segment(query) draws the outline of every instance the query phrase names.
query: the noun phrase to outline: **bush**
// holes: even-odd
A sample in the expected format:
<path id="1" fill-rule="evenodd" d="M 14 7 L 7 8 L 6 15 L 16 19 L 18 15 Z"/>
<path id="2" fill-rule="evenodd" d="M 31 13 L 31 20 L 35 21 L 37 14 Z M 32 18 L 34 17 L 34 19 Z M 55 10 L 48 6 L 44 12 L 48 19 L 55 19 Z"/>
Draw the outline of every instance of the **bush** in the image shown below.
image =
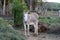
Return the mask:
<path id="1" fill-rule="evenodd" d="M 26 11 L 27 9 L 26 3 L 22 3 L 22 1 L 20 0 L 13 0 L 12 2 L 13 6 L 12 4 L 12 9 L 14 16 L 14 22 L 15 26 L 18 26 L 19 24 L 20 28 L 23 26 L 23 12 L 24 8 Z"/>
<path id="2" fill-rule="evenodd" d="M 14 25 L 14 20 L 4 20 L 8 22 L 8 24 L 13 25 Z"/>
<path id="3" fill-rule="evenodd" d="M 0 40 L 25 40 L 25 36 L 17 31 L 18 30 L 13 29 L 12 26 L 7 23 L 4 19 L 0 18 Z"/>
<path id="4" fill-rule="evenodd" d="M 39 22 L 42 22 L 42 23 L 48 24 L 51 29 L 53 27 L 54 28 L 55 27 L 56 28 L 58 26 L 58 24 L 60 24 L 60 17 L 44 17 L 44 16 L 39 17 Z M 56 25 L 57 25 L 57 26 Z M 55 26 L 56 26 L 56 27 Z"/>

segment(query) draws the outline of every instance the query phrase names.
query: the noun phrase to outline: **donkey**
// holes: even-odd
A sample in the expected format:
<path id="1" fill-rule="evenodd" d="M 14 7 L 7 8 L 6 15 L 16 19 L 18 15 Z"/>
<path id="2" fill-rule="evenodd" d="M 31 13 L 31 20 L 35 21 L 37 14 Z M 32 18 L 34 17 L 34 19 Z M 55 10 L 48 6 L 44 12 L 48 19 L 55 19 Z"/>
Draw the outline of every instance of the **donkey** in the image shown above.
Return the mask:
<path id="1" fill-rule="evenodd" d="M 38 35 L 38 20 L 39 16 L 38 16 L 37 12 L 25 12 L 24 15 L 24 24 L 25 34 L 26 36 L 26 34 L 30 35 L 29 28 L 30 26 L 28 25 L 33 25 L 35 30 L 34 29 L 34 33 Z M 26 27 L 27 24 L 27 28 Z M 27 29 L 27 33 L 26 32 Z"/>

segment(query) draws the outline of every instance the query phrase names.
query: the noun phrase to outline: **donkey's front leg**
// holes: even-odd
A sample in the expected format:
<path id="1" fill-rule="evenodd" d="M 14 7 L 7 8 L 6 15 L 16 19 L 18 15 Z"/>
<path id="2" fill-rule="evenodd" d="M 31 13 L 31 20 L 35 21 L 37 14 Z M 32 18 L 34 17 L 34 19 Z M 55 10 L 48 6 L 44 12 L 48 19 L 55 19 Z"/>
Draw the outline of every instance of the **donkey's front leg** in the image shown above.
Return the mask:
<path id="1" fill-rule="evenodd" d="M 24 24 L 24 27 L 25 35 L 26 37 L 26 30 L 27 32 L 26 24 Z"/>
<path id="2" fill-rule="evenodd" d="M 28 37 L 30 35 L 29 28 L 29 23 L 28 25 L 28 29 L 27 33 L 28 31 Z"/>

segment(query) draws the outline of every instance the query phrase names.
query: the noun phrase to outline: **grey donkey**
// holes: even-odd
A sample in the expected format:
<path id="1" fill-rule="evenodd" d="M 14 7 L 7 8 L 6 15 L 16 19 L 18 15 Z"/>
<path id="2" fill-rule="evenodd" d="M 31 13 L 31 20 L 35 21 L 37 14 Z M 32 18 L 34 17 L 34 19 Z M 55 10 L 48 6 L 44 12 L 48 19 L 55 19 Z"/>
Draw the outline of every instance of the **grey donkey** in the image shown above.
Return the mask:
<path id="1" fill-rule="evenodd" d="M 30 35 L 29 28 L 30 30 L 30 26 L 28 25 L 33 25 L 35 30 L 34 29 L 34 34 L 37 34 L 38 36 L 38 22 L 39 14 L 38 16 L 37 12 L 34 12 L 24 11 L 24 22 L 23 20 L 24 25 L 25 35 Z M 26 25 L 27 25 L 27 26 L 26 27 Z"/>

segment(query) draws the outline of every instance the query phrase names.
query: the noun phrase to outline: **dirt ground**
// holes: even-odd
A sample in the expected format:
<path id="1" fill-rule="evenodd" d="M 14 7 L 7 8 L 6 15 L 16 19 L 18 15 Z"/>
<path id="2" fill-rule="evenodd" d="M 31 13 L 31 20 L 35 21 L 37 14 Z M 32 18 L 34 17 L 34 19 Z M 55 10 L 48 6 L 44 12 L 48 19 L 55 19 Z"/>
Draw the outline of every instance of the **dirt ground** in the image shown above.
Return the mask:
<path id="1" fill-rule="evenodd" d="M 25 40 L 60 40 L 60 28 L 59 30 L 52 32 L 48 31 L 50 32 L 41 33 L 40 32 L 38 36 L 33 36 L 33 32 L 32 34 L 31 32 L 29 38 L 27 35 L 26 37 L 27 39 Z M 20 30 L 20 32 L 24 34 L 24 33 L 25 32 Z"/>
<path id="2" fill-rule="evenodd" d="M 31 35 L 28 37 L 27 36 L 27 40 L 60 40 L 60 35 L 50 34 L 45 33 L 41 33 L 41 34 L 36 37 L 35 37 Z"/>

